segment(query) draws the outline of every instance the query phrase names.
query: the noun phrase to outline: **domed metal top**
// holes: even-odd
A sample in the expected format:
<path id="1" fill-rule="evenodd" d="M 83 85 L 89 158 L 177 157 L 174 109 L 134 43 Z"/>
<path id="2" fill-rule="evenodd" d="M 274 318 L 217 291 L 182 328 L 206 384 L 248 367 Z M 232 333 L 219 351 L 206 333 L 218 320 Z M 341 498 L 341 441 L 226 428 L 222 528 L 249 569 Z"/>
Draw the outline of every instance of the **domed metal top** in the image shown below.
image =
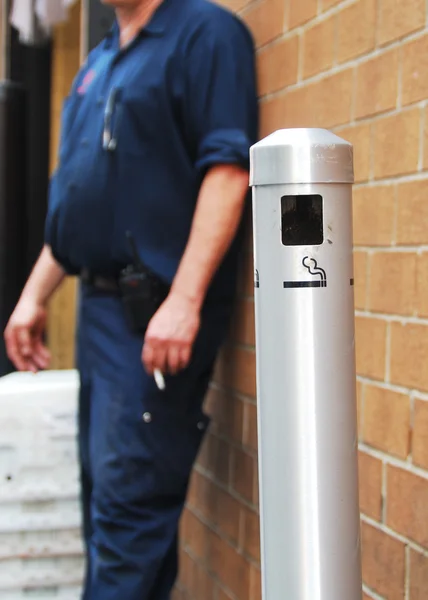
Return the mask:
<path id="1" fill-rule="evenodd" d="M 250 186 L 288 184 L 315 183 L 354 183 L 353 160 L 353 146 L 348 142 L 325 129 L 310 128 L 280 129 L 252 146 L 250 150 Z"/>

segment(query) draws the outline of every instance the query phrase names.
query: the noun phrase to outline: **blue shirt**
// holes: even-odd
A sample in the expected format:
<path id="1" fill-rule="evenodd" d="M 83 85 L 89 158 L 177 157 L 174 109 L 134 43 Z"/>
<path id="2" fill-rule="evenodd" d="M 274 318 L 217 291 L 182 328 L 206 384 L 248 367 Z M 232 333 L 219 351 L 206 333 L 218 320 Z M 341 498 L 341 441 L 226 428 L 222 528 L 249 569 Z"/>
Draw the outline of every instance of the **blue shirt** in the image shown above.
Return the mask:
<path id="1" fill-rule="evenodd" d="M 164 0 L 149 23 L 127 48 L 120 49 L 117 23 L 99 46 L 93 50 L 75 80 L 70 94 L 64 105 L 58 167 L 51 180 L 45 242 L 51 246 L 54 257 L 71 274 L 78 274 L 84 267 L 99 274 L 114 275 L 133 260 L 126 236 L 128 229 L 133 234 L 142 260 L 163 278 L 172 281 L 188 240 L 200 186 L 207 169 L 217 164 L 236 164 L 248 169 L 250 145 L 257 141 L 258 115 L 253 41 L 245 26 L 230 12 L 205 0 Z M 232 298 L 235 286 L 237 237 L 213 280 L 209 295 L 219 300 Z"/>

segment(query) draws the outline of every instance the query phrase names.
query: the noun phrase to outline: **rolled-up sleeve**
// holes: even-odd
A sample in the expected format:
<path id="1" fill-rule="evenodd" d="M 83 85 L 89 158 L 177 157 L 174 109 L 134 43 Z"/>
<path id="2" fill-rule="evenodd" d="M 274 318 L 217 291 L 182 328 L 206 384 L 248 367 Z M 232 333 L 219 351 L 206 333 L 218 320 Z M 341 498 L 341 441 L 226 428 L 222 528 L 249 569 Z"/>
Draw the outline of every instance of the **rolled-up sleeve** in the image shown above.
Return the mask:
<path id="1" fill-rule="evenodd" d="M 184 101 L 185 125 L 194 150 L 195 166 L 202 173 L 212 166 L 222 164 L 234 164 L 249 169 L 249 147 L 257 141 L 258 129 L 258 113 L 257 90 L 255 70 L 255 57 L 253 41 L 245 26 L 232 15 L 225 12 L 218 12 L 195 33 L 187 51 L 185 79 L 186 83 Z"/>

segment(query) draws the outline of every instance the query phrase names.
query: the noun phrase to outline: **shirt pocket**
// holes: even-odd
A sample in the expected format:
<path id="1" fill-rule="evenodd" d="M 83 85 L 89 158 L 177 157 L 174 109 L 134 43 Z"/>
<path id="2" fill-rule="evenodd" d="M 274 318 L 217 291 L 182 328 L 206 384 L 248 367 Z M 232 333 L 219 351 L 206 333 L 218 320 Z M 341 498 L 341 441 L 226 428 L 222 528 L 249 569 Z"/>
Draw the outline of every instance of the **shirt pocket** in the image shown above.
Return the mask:
<path id="1" fill-rule="evenodd" d="M 160 128 L 159 119 L 163 112 L 162 107 L 157 105 L 153 99 L 150 99 L 150 90 L 135 96 L 127 95 L 126 90 L 120 92 L 113 112 L 112 127 L 114 136 L 117 142 L 117 151 L 120 156 L 134 156 L 139 157 L 147 154 L 150 149 L 150 145 L 156 144 L 156 138 L 160 133 Z"/>

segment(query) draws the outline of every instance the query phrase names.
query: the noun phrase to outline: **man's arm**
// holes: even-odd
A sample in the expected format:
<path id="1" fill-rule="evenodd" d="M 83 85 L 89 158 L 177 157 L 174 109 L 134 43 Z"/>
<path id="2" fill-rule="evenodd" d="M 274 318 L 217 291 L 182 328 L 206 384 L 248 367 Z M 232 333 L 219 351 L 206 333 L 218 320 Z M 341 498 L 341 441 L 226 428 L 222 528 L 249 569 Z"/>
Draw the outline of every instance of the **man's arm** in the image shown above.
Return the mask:
<path id="1" fill-rule="evenodd" d="M 208 171 L 201 187 L 189 240 L 171 289 L 170 295 L 152 320 L 147 331 L 143 353 L 143 361 L 148 371 L 152 373 L 154 369 L 167 370 L 174 373 L 186 366 L 189 362 L 193 343 L 199 328 L 200 311 L 209 286 L 216 271 L 234 238 L 241 219 L 246 195 L 248 190 L 248 171 L 234 165 L 219 165 Z"/>
<path id="2" fill-rule="evenodd" d="M 43 249 L 21 294 L 20 302 L 30 301 L 44 307 L 48 301 L 64 279 L 66 273 L 53 257 L 50 247 L 46 245 Z"/>
<path id="3" fill-rule="evenodd" d="M 65 277 L 65 272 L 55 260 L 49 247 L 45 245 L 25 286 L 18 303 L 9 321 L 4 334 L 8 356 L 18 370 L 35 372 L 48 366 L 50 358 L 49 353 L 43 342 L 43 335 L 46 323 L 46 304 Z"/>
<path id="4" fill-rule="evenodd" d="M 143 350 L 143 361 L 148 371 L 152 373 L 155 368 L 175 372 L 187 366 L 200 322 L 200 310 L 213 277 L 233 239 L 240 221 L 248 188 L 249 148 L 257 139 L 258 115 L 254 43 L 248 31 L 241 22 L 228 12 L 215 5 L 208 5 L 209 15 L 197 16 L 195 28 L 183 46 L 183 68 L 177 71 L 184 73 L 181 101 L 181 106 L 187 141 L 194 154 L 194 169 L 203 179 L 198 198 L 188 243 L 173 282 L 170 295 L 149 324 Z"/>
<path id="5" fill-rule="evenodd" d="M 235 236 L 242 216 L 245 198 L 248 191 L 249 179 L 247 171 L 235 165 L 220 165 L 211 169 L 207 174 L 202 184 L 195 213 L 191 232 L 187 246 L 172 286 L 172 292 L 188 299 L 197 309 L 201 308 L 210 283 Z"/>

